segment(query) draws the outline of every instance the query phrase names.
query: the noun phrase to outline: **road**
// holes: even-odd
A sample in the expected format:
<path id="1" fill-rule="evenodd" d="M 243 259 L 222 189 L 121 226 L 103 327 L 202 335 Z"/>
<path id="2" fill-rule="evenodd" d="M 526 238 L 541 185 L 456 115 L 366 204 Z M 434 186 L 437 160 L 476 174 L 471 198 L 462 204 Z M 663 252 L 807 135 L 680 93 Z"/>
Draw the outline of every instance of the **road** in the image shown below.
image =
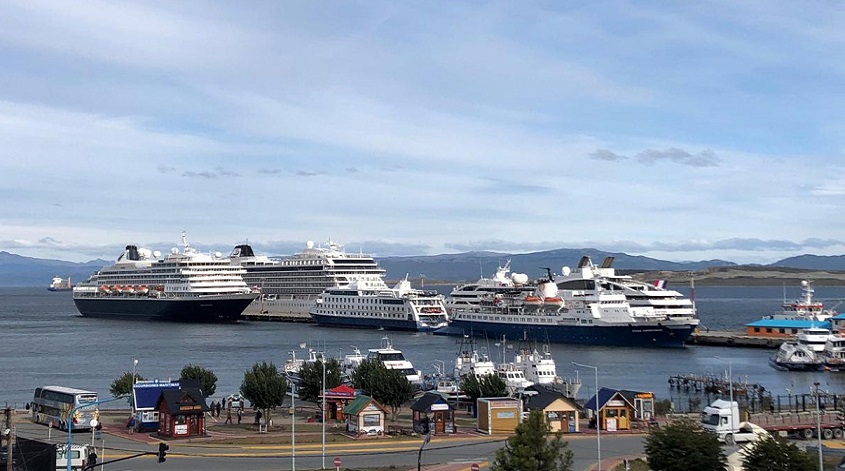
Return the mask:
<path id="1" fill-rule="evenodd" d="M 156 456 L 146 456 L 107 465 L 105 470 L 132 470 L 199 469 L 205 471 L 227 471 L 233 469 L 246 469 L 262 471 L 321 469 L 324 461 L 327 469 L 335 469 L 332 463 L 334 456 L 342 458 L 342 468 L 354 468 L 396 465 L 400 469 L 416 469 L 421 442 L 420 438 L 396 438 L 345 443 L 327 443 L 324 459 L 321 444 L 297 444 L 294 457 L 290 445 L 231 445 L 173 440 L 167 442 L 170 446 L 165 463 L 157 463 Z M 421 461 L 423 466 L 444 463 L 460 464 L 455 471 L 469 471 L 471 463 L 478 463 L 482 469 L 488 469 L 495 457 L 495 452 L 504 445 L 505 438 L 471 435 L 458 438 L 435 438 L 423 449 Z M 158 439 L 139 441 L 139 437 L 105 433 L 94 440 L 101 461 L 125 457 L 138 452 L 157 452 Z M 611 459 L 642 455 L 644 437 L 637 435 L 602 435 L 602 458 L 607 470 Z M 566 437 L 575 457 L 575 471 L 586 471 L 596 463 L 597 456 L 595 435 L 579 435 Z M 60 444 L 66 443 L 66 433 L 33 424 L 26 419 L 16 422 L 16 434 L 27 438 L 51 441 Z M 73 433 L 74 444 L 91 443 L 93 438 L 90 432 Z"/>

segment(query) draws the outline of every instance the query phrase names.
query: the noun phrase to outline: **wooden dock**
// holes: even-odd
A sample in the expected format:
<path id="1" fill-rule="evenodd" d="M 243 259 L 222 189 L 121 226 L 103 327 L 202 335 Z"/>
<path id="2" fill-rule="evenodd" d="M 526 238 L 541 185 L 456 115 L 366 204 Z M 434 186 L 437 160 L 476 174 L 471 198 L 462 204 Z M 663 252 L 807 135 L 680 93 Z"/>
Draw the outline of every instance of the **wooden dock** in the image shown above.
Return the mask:
<path id="1" fill-rule="evenodd" d="M 786 339 L 781 337 L 777 338 L 773 337 L 759 337 L 747 335 L 741 332 L 733 331 L 701 331 L 693 333 L 687 341 L 688 344 L 693 345 L 728 346 L 733 347 L 756 348 L 762 348 L 777 349 Z"/>

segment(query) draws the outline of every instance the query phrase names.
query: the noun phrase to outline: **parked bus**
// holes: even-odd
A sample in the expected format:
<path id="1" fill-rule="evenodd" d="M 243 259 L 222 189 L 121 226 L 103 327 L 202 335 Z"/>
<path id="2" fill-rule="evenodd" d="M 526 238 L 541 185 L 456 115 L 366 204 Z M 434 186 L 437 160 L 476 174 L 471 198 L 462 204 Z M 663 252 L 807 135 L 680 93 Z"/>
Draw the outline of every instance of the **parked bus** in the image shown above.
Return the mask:
<path id="1" fill-rule="evenodd" d="M 59 386 L 46 386 L 36 388 L 31 406 L 32 416 L 34 422 L 56 427 L 67 430 L 69 412 L 73 409 L 86 403 L 94 403 L 98 401 L 98 396 L 97 392 Z M 70 420 L 74 430 L 91 429 L 90 422 L 95 416 L 96 407 L 92 406 L 76 411 Z"/>

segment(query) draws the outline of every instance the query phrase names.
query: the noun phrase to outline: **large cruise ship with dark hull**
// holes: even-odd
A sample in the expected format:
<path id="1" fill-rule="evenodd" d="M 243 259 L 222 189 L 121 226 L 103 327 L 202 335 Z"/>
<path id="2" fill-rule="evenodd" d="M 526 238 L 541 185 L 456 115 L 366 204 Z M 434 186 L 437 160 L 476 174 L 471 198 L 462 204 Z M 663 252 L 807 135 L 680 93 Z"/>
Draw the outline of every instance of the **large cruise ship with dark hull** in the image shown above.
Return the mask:
<path id="1" fill-rule="evenodd" d="M 201 253 L 190 247 L 183 232 L 182 239 L 183 249 L 173 248 L 169 254 L 162 258 L 159 252 L 127 244 L 123 253 L 113 265 L 105 267 L 72 289 L 74 302 L 81 315 L 88 317 L 123 318 L 193 322 L 234 322 L 239 320 L 243 311 L 258 295 L 257 290 L 251 289 L 242 278 L 244 270 L 219 254 L 211 255 Z"/>

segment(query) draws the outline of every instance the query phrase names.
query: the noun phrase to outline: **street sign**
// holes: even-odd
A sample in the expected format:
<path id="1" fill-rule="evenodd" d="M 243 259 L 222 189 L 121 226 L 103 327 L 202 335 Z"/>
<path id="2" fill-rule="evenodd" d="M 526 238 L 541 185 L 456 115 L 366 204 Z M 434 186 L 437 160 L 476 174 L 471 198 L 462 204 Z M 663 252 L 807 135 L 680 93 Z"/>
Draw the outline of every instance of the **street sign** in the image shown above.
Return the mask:
<path id="1" fill-rule="evenodd" d="M 480 466 L 476 463 L 473 463 L 471 466 L 471 471 L 478 471 L 480 470 Z"/>
<path id="2" fill-rule="evenodd" d="M 342 465 L 342 461 L 340 457 L 334 457 L 333 462 L 334 466 L 337 468 L 338 468 Z"/>

